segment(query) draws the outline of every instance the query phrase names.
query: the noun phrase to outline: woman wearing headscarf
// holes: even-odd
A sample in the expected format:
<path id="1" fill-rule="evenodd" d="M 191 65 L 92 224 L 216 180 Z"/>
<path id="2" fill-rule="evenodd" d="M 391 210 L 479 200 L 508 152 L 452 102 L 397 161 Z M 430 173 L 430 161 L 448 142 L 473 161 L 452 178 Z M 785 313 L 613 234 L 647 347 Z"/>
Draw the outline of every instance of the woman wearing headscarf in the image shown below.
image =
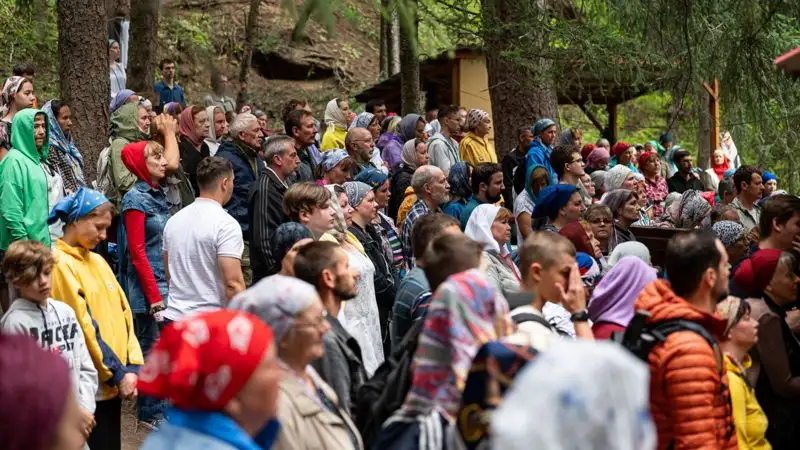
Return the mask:
<path id="1" fill-rule="evenodd" d="M 349 103 L 346 99 L 341 99 L 335 98 L 327 103 L 324 115 L 324 120 L 327 126 L 327 128 L 322 138 L 320 151 L 324 152 L 333 149 L 341 149 L 345 148 L 345 140 L 349 124 L 353 121 L 354 115 L 350 110 Z"/>
<path id="2" fill-rule="evenodd" d="M 7 450 L 79 450 L 84 444 L 84 423 L 71 381 L 70 370 L 66 360 L 55 352 L 43 350 L 32 337 L 22 335 L 0 334 L 0 373 L 5 374 L 0 385 L 0 421 L 2 429 L 3 448 Z"/>
<path id="3" fill-rule="evenodd" d="M 272 239 L 271 245 L 272 255 L 279 264 L 280 268 L 279 274 L 286 276 L 295 276 L 294 269 L 294 263 L 298 250 L 305 245 L 314 241 L 314 234 L 305 226 L 296 222 L 286 222 L 277 227 Z"/>
<path id="4" fill-rule="evenodd" d="M 623 141 L 618 141 L 612 148 L 613 157 L 611 159 L 610 163 L 612 168 L 618 165 L 625 166 L 635 173 L 639 172 L 634 163 L 634 159 L 636 152 L 636 150 L 634 146 Z"/>
<path id="5" fill-rule="evenodd" d="M 411 180 L 414 173 L 418 167 L 428 164 L 429 156 L 428 158 L 427 144 L 421 139 L 415 138 L 405 143 L 402 150 L 401 157 L 402 165 L 392 172 L 393 173 L 391 185 L 392 187 L 392 194 L 389 205 L 389 215 L 397 218 L 402 204 L 406 202 L 407 191 L 411 185 Z M 410 202 L 413 205 L 416 199 Z"/>
<path id="6" fill-rule="evenodd" d="M 763 190 L 763 198 L 767 198 L 775 193 L 778 186 L 778 180 L 777 176 L 773 173 L 768 171 L 765 171 L 762 178 L 764 187 Z"/>
<path id="7" fill-rule="evenodd" d="M 414 114 L 408 114 L 397 124 L 396 135 L 384 145 L 382 155 L 382 159 L 389 165 L 390 173 L 395 174 L 404 162 L 402 157 L 405 144 L 416 139 L 421 139 L 424 143 L 424 130 L 426 122 L 420 115 Z"/>
<path id="8" fill-rule="evenodd" d="M 397 133 L 397 127 L 401 121 L 401 117 L 395 115 L 387 117 L 381 122 L 381 133 L 379 137 L 376 141 L 376 146 L 382 153 L 387 144 L 392 140 L 398 140 L 401 147 L 403 143 L 402 138 Z"/>
<path id="9" fill-rule="evenodd" d="M 381 132 L 381 125 L 378 121 L 378 119 L 374 114 L 367 112 L 363 112 L 358 114 L 349 127 L 349 131 L 355 128 L 364 128 L 371 132 L 374 142 L 378 143 Z M 381 171 L 388 173 L 388 167 L 386 167 L 381 156 L 381 150 L 378 146 L 374 147 L 370 158 L 370 162 Z"/>
<path id="10" fill-rule="evenodd" d="M 568 128 L 563 131 L 560 137 L 558 145 L 563 146 L 572 146 L 580 148 L 582 147 L 582 131 L 578 128 Z"/>
<path id="11" fill-rule="evenodd" d="M 586 156 L 586 167 L 585 171 L 590 174 L 591 174 L 597 171 L 604 171 L 607 169 L 610 162 L 610 154 L 604 147 L 596 147 Z"/>
<path id="12" fill-rule="evenodd" d="M 636 181 L 635 173 L 627 166 L 618 164 L 606 172 L 604 178 L 604 189 L 606 193 L 610 192 L 617 189 L 625 189 L 634 190 Z"/>
<path id="13" fill-rule="evenodd" d="M 370 168 L 361 172 L 356 176 L 355 181 L 365 183 L 371 187 L 375 195 L 375 202 L 378 208 L 377 217 L 373 222 L 377 226 L 381 236 L 383 248 L 385 253 L 391 262 L 395 284 L 399 286 L 400 282 L 405 276 L 408 269 L 404 256 L 400 234 L 393 220 L 383 212 L 388 205 L 391 196 L 390 191 L 390 184 L 387 175 L 383 172 L 374 168 Z"/>
<path id="14" fill-rule="evenodd" d="M 701 180 L 706 191 L 718 192 L 719 182 L 724 179 L 724 173 L 730 168 L 730 164 L 722 149 L 717 149 L 712 153 L 711 166 L 703 172 Z M 766 186 L 766 179 L 765 182 L 765 188 Z"/>
<path id="15" fill-rule="evenodd" d="M 758 321 L 758 341 L 751 353 L 753 364 L 750 370 L 750 380 L 754 380 L 756 396 L 769 422 L 765 438 L 775 450 L 793 449 L 800 440 L 800 403 L 796 400 L 800 394 L 800 344 L 786 321 L 786 312 L 796 300 L 798 284 L 796 255 L 774 249 L 760 249 L 740 264 L 733 277 L 735 285 L 750 298 L 751 316 Z"/>
<path id="16" fill-rule="evenodd" d="M 166 177 L 166 163 L 163 147 L 154 141 L 142 141 L 126 145 L 122 153 L 123 164 L 140 180 L 123 197 L 121 208 L 121 219 L 118 234 L 119 256 L 118 279 L 131 305 L 137 337 L 146 357 L 158 337 L 158 324 L 163 321 L 162 311 L 166 308 L 165 304 L 168 286 L 163 257 L 163 231 L 169 216 L 169 207 L 165 193 L 160 183 Z M 138 397 L 138 420 L 156 428 L 164 419 L 166 403 L 147 397 Z"/>
<path id="17" fill-rule="evenodd" d="M 459 152 L 461 160 L 468 162 L 474 166 L 481 163 L 497 163 L 498 161 L 493 142 L 489 140 L 488 136 L 491 130 L 491 117 L 487 112 L 479 109 L 470 109 L 467 114 L 467 122 L 466 126 L 468 131 L 459 144 Z"/>
<path id="18" fill-rule="evenodd" d="M 442 207 L 442 212 L 451 216 L 459 220 L 467 203 L 472 196 L 471 183 L 471 177 L 472 167 L 468 162 L 460 161 L 452 166 L 448 175 L 448 180 L 450 195 L 450 201 Z"/>
<path id="19" fill-rule="evenodd" d="M 49 129 L 49 143 L 50 149 L 47 160 L 50 165 L 62 178 L 64 185 L 64 194 L 69 195 L 77 191 L 79 187 L 85 185 L 84 172 L 84 162 L 82 154 L 73 142 L 71 131 L 72 124 L 71 117 L 71 108 L 67 103 L 57 100 L 53 100 L 46 103 L 42 109 L 47 114 Z"/>
<path id="20" fill-rule="evenodd" d="M 106 238 L 106 231 L 112 221 L 114 206 L 99 192 L 82 187 L 73 194 L 62 199 L 52 211 L 48 219 L 50 223 L 60 220 L 65 224 L 63 238 L 57 240 L 54 251 L 55 264 L 53 268 L 51 296 L 69 305 L 75 312 L 86 340 L 87 347 L 97 370 L 100 389 L 97 395 L 95 414 L 96 425 L 88 439 L 89 448 L 119 450 L 121 446 L 121 412 L 122 398 L 132 399 L 135 394 L 137 377 L 135 366 L 143 364 L 142 350 L 134 332 L 134 324 L 129 303 L 111 268 L 103 257 L 91 251 Z"/>
<path id="21" fill-rule="evenodd" d="M 375 268 L 375 274 L 373 278 L 374 288 L 379 316 L 379 323 L 383 346 L 383 354 L 389 354 L 391 350 L 389 335 L 389 322 L 397 288 L 392 271 L 391 260 L 383 250 L 380 234 L 372 222 L 377 218 L 377 209 L 374 192 L 368 184 L 356 181 L 344 183 L 344 187 L 350 204 L 353 209 L 352 222 L 347 228 L 360 242 Z M 350 321 L 351 312 L 345 304 L 344 312 L 346 321 Z"/>
<path id="22" fill-rule="evenodd" d="M 179 146 L 181 163 L 183 168 L 191 183 L 193 189 L 195 193 L 199 193 L 199 188 L 197 184 L 197 167 L 201 160 L 210 156 L 210 152 L 209 148 L 204 141 L 209 135 L 210 123 L 208 114 L 204 108 L 196 105 L 190 105 L 184 109 L 180 116 L 179 130 L 181 137 Z"/>
<path id="23" fill-rule="evenodd" d="M 652 207 L 652 211 L 653 217 L 660 217 L 664 210 L 663 203 L 669 194 L 666 180 L 661 174 L 661 161 L 655 151 L 644 151 L 639 158 L 639 168 L 644 178 L 645 188 L 645 197 L 647 201 Z"/>
<path id="24" fill-rule="evenodd" d="M 281 371 L 276 358 L 276 347 L 272 330 L 255 316 L 240 311 L 220 310 L 196 315 L 182 322 L 168 325 L 140 373 L 138 388 L 142 394 L 170 401 L 169 420 L 148 436 L 142 445 L 141 450 L 176 450 L 205 449 L 214 450 L 247 449 L 251 450 L 271 448 L 280 428 L 276 417 L 278 410 L 278 386 Z"/>
<path id="25" fill-rule="evenodd" d="M 204 142 L 208 149 L 210 156 L 214 156 L 219 148 L 221 142 L 228 133 L 228 123 L 223 109 L 218 106 L 210 106 L 205 109 L 210 122 L 208 136 L 205 137 Z"/>
<path id="26" fill-rule="evenodd" d="M 112 99 L 109 106 L 109 114 L 112 114 L 122 106 L 128 103 L 136 104 L 140 103 L 139 97 L 133 90 L 127 89 L 123 89 L 116 94 Z M 143 104 L 142 106 L 146 108 Z"/>
<path id="27" fill-rule="evenodd" d="M 464 232 L 470 238 L 484 245 L 484 254 L 487 259 L 487 274 L 492 282 L 499 291 L 505 294 L 518 292 L 520 288 L 521 274 L 513 259 L 509 246 L 511 235 L 511 227 L 509 222 L 513 219 L 511 212 L 504 208 L 490 204 L 482 204 L 477 207 L 471 215 Z"/>
<path id="28" fill-rule="evenodd" d="M 15 114 L 22 110 L 34 107 L 36 99 L 32 82 L 23 77 L 13 76 L 5 80 L 0 98 L 0 162 L 6 155 L 12 146 L 11 137 L 12 121 Z"/>
<path id="29" fill-rule="evenodd" d="M 747 370 L 752 366 L 752 360 L 748 353 L 756 344 L 758 337 L 758 322 L 752 317 L 749 303 L 745 300 L 737 297 L 731 296 L 717 304 L 716 310 L 721 319 L 728 321 L 723 335 L 724 339 L 720 344 L 721 349 L 724 354 L 738 444 L 740 449 L 768 450 L 772 448 L 766 439 L 765 435 L 768 425 L 768 419 L 758 402 L 754 387 L 748 378 Z"/>
<path id="30" fill-rule="evenodd" d="M 180 103 L 176 102 L 170 102 L 165 105 L 163 109 L 163 113 L 171 116 L 176 119 L 178 119 L 184 108 Z"/>
<path id="31" fill-rule="evenodd" d="M 120 44 L 115 40 L 109 39 L 108 42 L 109 68 L 110 90 L 110 96 L 113 100 L 117 94 L 126 88 L 126 83 L 127 79 L 125 67 L 119 61 L 121 54 Z"/>
<path id="32" fill-rule="evenodd" d="M 727 220 L 722 220 L 712 225 L 712 231 L 723 244 L 726 249 L 731 265 L 735 268 L 748 253 L 748 244 L 749 242 L 747 230 L 740 223 Z"/>
<path id="33" fill-rule="evenodd" d="M 656 270 L 635 256 L 626 256 L 613 266 L 611 270 L 606 273 L 595 289 L 588 303 L 589 317 L 593 324 L 592 329 L 595 339 L 609 340 L 615 332 L 624 331 L 634 316 L 634 302 L 646 285 L 657 279 Z"/>
<path id="34" fill-rule="evenodd" d="M 320 186 L 341 184 L 350 180 L 354 169 L 356 165 L 355 161 L 351 158 L 347 151 L 342 149 L 333 149 L 324 152 L 317 168 L 317 182 Z"/>
<path id="35" fill-rule="evenodd" d="M 546 224 L 542 227 L 542 231 L 550 231 L 556 233 L 562 228 L 569 223 L 579 219 L 583 214 L 585 207 L 580 193 L 575 186 L 567 184 L 557 184 L 545 187 L 540 193 L 538 198 L 538 202 L 534 208 L 532 215 L 533 219 L 547 219 Z"/>
<path id="36" fill-rule="evenodd" d="M 515 198 L 513 213 L 516 221 L 517 237 L 517 242 L 520 246 L 528 236 L 532 233 L 534 228 L 533 213 L 536 204 L 538 203 L 539 195 L 543 189 L 551 184 L 549 173 L 546 167 L 538 165 L 534 165 L 527 168 L 526 181 L 523 191 Z"/>
<path id="37" fill-rule="evenodd" d="M 631 241 L 627 242 L 623 242 L 616 246 L 609 256 L 608 261 L 608 269 L 610 269 L 617 265 L 623 258 L 631 256 L 636 257 L 649 266 L 652 266 L 650 251 L 646 245 L 636 241 Z"/>
<path id="38" fill-rule="evenodd" d="M 711 206 L 708 202 L 702 195 L 700 191 L 694 190 L 687 190 L 681 196 L 680 200 L 673 203 L 667 212 L 676 228 L 681 228 L 692 229 L 700 226 L 705 218 L 711 211 Z"/>
<path id="39" fill-rule="evenodd" d="M 491 431 L 493 448 L 508 450 L 538 449 L 631 450 L 654 449 L 656 444 L 656 431 L 649 414 L 649 373 L 646 365 L 615 344 L 580 341 L 559 341 L 529 364 L 517 377 L 498 408 L 492 416 Z"/>
<path id="40" fill-rule="evenodd" d="M 582 252 L 591 256 L 599 262 L 604 259 L 600 243 L 600 241 L 595 238 L 594 233 L 589 223 L 583 220 L 577 220 L 565 225 L 558 233 L 566 237 L 573 243 L 577 252 Z M 601 265 L 606 265 L 604 260 Z"/>
<path id="41" fill-rule="evenodd" d="M 637 240 L 630 230 L 630 226 L 639 219 L 639 207 L 638 203 L 639 199 L 638 194 L 634 191 L 626 189 L 617 189 L 607 193 L 601 203 L 608 206 L 611 211 L 614 222 L 613 234 L 609 239 L 609 253 L 613 252 L 616 246 L 624 242 L 633 241 Z"/>
<path id="42" fill-rule="evenodd" d="M 232 300 L 230 308 L 248 312 L 258 317 L 272 329 L 277 347 L 278 365 L 282 371 L 278 395 L 278 418 L 280 422 L 280 431 L 273 447 L 277 450 L 309 450 L 316 449 L 345 450 L 361 450 L 363 446 L 360 436 L 347 411 L 341 408 L 340 403 L 333 389 L 320 377 L 310 363 L 324 355 L 323 335 L 331 329 L 329 323 L 325 318 L 326 313 L 315 287 L 299 279 L 280 275 L 274 275 L 264 279 L 246 291 L 239 294 Z"/>
<path id="43" fill-rule="evenodd" d="M 347 255 L 351 269 L 360 273 L 356 283 L 356 297 L 346 302 L 340 312 L 339 319 L 347 330 L 357 341 L 361 349 L 365 370 L 370 377 L 384 360 L 383 345 L 380 323 L 380 316 L 377 304 L 374 279 L 376 271 L 375 267 L 358 238 L 348 229 L 353 223 L 353 213 L 354 209 L 350 204 L 346 190 L 340 186 L 326 186 L 333 194 L 331 204 L 336 211 L 334 229 L 325 234 L 321 239 L 339 243 Z"/>

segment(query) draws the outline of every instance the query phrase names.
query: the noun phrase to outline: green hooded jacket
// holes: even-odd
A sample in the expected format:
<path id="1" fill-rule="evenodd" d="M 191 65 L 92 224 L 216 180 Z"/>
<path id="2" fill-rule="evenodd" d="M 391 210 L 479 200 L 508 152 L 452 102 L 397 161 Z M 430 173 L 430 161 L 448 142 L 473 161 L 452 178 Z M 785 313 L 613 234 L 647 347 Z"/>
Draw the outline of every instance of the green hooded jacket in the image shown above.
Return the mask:
<path id="1" fill-rule="evenodd" d="M 46 114 L 39 109 L 25 109 L 15 114 L 12 121 L 11 150 L 0 163 L 0 250 L 5 251 L 12 242 L 22 240 L 36 240 L 50 247 L 51 241 L 47 221 L 49 213 L 47 185 L 47 178 L 41 163 L 46 160 L 49 149 L 49 127 Z M 42 146 L 37 149 L 35 145 L 34 132 L 34 117 L 40 113 L 45 119 L 46 134 Z"/>
<path id="2" fill-rule="evenodd" d="M 122 151 L 125 145 L 150 138 L 149 134 L 143 133 L 139 130 L 137 117 L 140 106 L 136 104 L 127 103 L 114 112 L 111 116 L 110 121 L 111 149 L 111 167 L 114 186 L 119 190 L 120 196 L 119 200 L 133 187 L 139 179 L 127 169 L 122 161 L 121 156 Z"/>

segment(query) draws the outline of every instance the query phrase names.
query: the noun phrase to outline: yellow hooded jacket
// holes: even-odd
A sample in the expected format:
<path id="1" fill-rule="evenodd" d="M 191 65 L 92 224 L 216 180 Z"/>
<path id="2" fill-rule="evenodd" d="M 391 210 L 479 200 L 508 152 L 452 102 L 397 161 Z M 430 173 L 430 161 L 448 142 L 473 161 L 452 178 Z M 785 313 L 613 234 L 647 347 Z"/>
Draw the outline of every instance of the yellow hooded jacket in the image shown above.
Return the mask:
<path id="1" fill-rule="evenodd" d="M 54 253 L 55 261 L 52 278 L 52 297 L 68 304 L 73 308 L 84 333 L 87 347 L 97 371 L 100 383 L 99 400 L 107 400 L 118 396 L 118 388 L 109 384 L 109 380 L 119 381 L 124 373 L 124 365 L 143 365 L 143 354 L 134 333 L 132 312 L 125 295 L 117 281 L 112 269 L 101 256 L 86 249 L 73 247 L 58 239 Z"/>

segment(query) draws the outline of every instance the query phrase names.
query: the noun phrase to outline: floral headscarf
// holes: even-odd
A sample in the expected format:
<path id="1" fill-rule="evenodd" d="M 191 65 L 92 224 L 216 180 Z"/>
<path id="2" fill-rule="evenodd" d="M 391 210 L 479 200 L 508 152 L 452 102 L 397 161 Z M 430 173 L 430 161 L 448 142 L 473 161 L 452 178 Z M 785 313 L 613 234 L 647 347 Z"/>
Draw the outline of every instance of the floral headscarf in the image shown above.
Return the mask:
<path id="1" fill-rule="evenodd" d="M 356 181 L 348 181 L 343 184 L 349 203 L 354 208 L 361 204 L 361 203 L 367 195 L 372 189 L 371 186 L 365 183 Z"/>
<path id="2" fill-rule="evenodd" d="M 726 248 L 735 244 L 741 237 L 745 235 L 745 227 L 739 223 L 727 220 L 723 220 L 713 224 L 712 229 L 713 233 L 717 236 Z"/>
<path id="3" fill-rule="evenodd" d="M 374 114 L 367 112 L 359 113 L 349 126 L 349 130 L 357 128 L 362 128 L 366 129 L 372 122 L 374 118 Z"/>
<path id="4" fill-rule="evenodd" d="M 468 111 L 466 124 L 468 130 L 475 130 L 479 124 L 489 117 L 489 113 L 483 110 L 479 109 L 471 109 Z"/>
<path id="5" fill-rule="evenodd" d="M 471 187 L 469 181 L 470 169 L 468 163 L 464 161 L 460 161 L 452 166 L 448 175 L 448 183 L 450 187 L 450 193 L 454 196 L 463 199 L 468 199 L 472 194 Z"/>
<path id="6" fill-rule="evenodd" d="M 14 76 L 7 78 L 3 86 L 2 93 L 0 96 L 0 117 L 4 117 L 8 112 L 12 97 L 17 94 L 24 82 L 29 81 L 25 78 L 20 76 Z"/>
<path id="7" fill-rule="evenodd" d="M 672 206 L 671 214 L 674 220 L 677 228 L 694 228 L 700 224 L 705 216 L 710 212 L 711 207 L 707 200 L 702 195 L 700 191 L 694 190 L 687 190 L 682 196 L 679 202 L 675 202 Z"/>

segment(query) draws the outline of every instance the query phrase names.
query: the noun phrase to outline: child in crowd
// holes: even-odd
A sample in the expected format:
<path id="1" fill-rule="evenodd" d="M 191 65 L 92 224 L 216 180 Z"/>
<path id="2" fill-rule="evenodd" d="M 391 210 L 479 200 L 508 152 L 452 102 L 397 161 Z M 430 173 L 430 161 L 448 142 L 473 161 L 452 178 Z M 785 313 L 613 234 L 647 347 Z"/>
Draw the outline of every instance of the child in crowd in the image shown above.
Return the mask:
<path id="1" fill-rule="evenodd" d="M 69 364 L 73 384 L 83 416 L 81 431 L 87 439 L 94 426 L 95 397 L 98 387 L 98 375 L 86 346 L 83 331 L 72 308 L 65 303 L 50 298 L 52 274 L 54 259 L 50 249 L 38 241 L 25 240 L 12 243 L 8 248 L 2 261 L 2 272 L 18 292 L 18 297 L 0 321 L 0 332 L 11 334 L 26 334 L 31 336 L 45 349 L 63 356 Z"/>

